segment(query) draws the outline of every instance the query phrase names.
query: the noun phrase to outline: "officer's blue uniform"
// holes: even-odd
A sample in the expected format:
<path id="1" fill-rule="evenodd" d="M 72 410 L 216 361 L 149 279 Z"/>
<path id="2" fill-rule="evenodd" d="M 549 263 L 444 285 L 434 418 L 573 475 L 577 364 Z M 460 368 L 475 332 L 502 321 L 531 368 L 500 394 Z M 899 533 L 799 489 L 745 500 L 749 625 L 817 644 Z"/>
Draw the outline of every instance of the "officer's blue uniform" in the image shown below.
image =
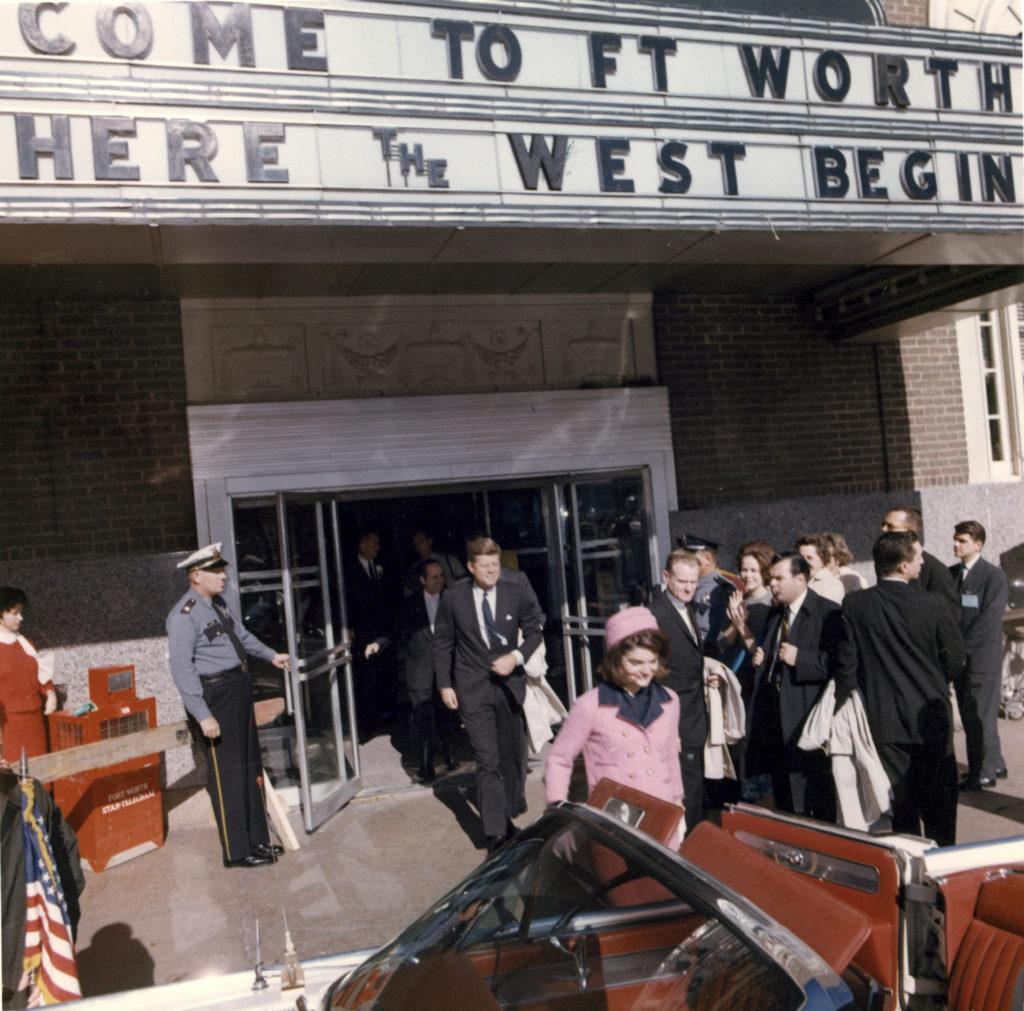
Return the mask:
<path id="1" fill-rule="evenodd" d="M 167 618 L 171 672 L 188 713 L 197 723 L 213 715 L 220 726 L 220 737 L 212 740 L 200 732 L 196 734 L 207 758 L 207 785 L 220 833 L 225 861 L 236 861 L 251 855 L 256 847 L 268 845 L 270 840 L 261 788 L 262 764 L 254 717 L 251 683 L 214 602 L 221 608 L 246 653 L 270 661 L 276 653 L 254 637 L 228 611 L 226 603 L 218 596 L 211 601 L 190 588 L 175 604 Z"/>
<path id="2" fill-rule="evenodd" d="M 696 618 L 696 624 L 706 654 L 716 655 L 718 636 L 728 623 L 726 619 L 728 602 L 732 594 L 737 591 L 737 586 L 715 568 L 707 575 L 699 578 L 692 605 Z"/>

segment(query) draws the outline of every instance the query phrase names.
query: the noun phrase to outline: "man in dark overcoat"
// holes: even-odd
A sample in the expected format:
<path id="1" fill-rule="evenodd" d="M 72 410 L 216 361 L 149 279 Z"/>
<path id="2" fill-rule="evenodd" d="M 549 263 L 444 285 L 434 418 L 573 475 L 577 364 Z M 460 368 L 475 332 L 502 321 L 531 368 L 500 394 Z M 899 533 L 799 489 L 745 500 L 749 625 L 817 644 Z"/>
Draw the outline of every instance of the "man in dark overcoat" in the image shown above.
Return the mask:
<path id="1" fill-rule="evenodd" d="M 837 677 L 837 706 L 857 687 L 862 695 L 871 733 L 893 791 L 893 830 L 919 836 L 923 820 L 924 834 L 942 846 L 955 844 L 957 791 L 950 684 L 960 672 L 965 656 L 962 636 L 943 596 L 910 585 L 918 577 L 923 561 L 922 547 L 914 531 L 884 533 L 872 548 L 878 585 L 849 595 L 843 605 L 844 634 Z"/>
<path id="2" fill-rule="evenodd" d="M 835 669 L 836 653 L 842 631 L 840 606 L 808 588 L 810 570 L 807 561 L 794 551 L 775 556 L 770 572 L 770 586 L 775 603 L 766 625 L 764 643 L 754 654 L 755 675 L 748 737 L 747 774 L 766 773 L 772 777 L 776 805 L 778 809 L 835 822 L 836 811 L 835 790 L 827 757 L 822 751 L 810 752 L 799 749 L 798 743 L 805 721 Z"/>

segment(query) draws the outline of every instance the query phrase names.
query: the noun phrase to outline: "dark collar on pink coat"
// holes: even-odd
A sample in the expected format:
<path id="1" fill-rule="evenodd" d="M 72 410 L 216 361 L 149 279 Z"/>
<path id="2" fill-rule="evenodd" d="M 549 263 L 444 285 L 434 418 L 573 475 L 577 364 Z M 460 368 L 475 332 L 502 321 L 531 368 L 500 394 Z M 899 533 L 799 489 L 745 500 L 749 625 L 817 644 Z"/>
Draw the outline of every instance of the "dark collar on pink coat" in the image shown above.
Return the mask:
<path id="1" fill-rule="evenodd" d="M 601 682 L 598 687 L 598 702 L 600 706 L 616 707 L 620 717 L 644 729 L 648 728 L 663 712 L 663 704 L 671 698 L 666 688 L 657 682 L 653 682 L 634 696 L 631 696 L 619 687 L 608 682 Z"/>

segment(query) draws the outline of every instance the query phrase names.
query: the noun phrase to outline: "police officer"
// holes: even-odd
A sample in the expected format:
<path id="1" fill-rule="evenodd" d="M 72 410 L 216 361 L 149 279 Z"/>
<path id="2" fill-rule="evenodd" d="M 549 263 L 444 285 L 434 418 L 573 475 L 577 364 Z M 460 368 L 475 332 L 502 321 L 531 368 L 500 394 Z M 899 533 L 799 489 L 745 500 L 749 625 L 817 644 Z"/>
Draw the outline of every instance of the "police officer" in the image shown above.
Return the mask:
<path id="1" fill-rule="evenodd" d="M 686 534 L 676 542 L 683 549 L 696 555 L 700 565 L 697 587 L 692 604 L 698 631 L 706 654 L 716 657 L 718 636 L 728 624 L 727 611 L 728 601 L 739 585 L 717 568 L 718 544 L 708 539 L 691 534 Z"/>
<path id="2" fill-rule="evenodd" d="M 271 844 L 261 786 L 262 768 L 246 654 L 265 659 L 281 670 L 288 667 L 288 653 L 276 653 L 249 633 L 230 613 L 221 595 L 227 581 L 225 569 L 229 563 L 221 556 L 221 542 L 201 548 L 177 565 L 188 572 L 189 590 L 176 602 L 166 620 L 171 671 L 185 707 L 200 732 L 197 736 L 206 755 L 208 771 L 207 784 L 220 834 L 225 867 L 252 867 L 270 863 L 283 852 L 282 847 Z"/>

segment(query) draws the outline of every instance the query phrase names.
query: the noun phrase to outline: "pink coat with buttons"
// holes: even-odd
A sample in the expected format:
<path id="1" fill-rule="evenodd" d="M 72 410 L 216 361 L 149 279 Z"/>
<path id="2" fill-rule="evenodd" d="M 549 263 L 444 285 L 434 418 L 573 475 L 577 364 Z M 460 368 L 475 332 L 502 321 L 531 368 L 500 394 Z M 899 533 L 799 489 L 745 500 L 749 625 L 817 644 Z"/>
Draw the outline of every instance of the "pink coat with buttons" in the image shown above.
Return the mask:
<path id="1" fill-rule="evenodd" d="M 679 750 L 679 703 L 677 695 L 671 690 L 660 715 L 645 729 L 621 717 L 617 706 L 599 705 L 599 690 L 595 688 L 579 697 L 573 705 L 549 752 L 545 772 L 546 799 L 548 804 L 567 799 L 574 760 L 582 750 L 589 794 L 600 779 L 605 778 L 639 789 L 655 797 L 674 803 L 682 802 L 683 794 Z"/>

